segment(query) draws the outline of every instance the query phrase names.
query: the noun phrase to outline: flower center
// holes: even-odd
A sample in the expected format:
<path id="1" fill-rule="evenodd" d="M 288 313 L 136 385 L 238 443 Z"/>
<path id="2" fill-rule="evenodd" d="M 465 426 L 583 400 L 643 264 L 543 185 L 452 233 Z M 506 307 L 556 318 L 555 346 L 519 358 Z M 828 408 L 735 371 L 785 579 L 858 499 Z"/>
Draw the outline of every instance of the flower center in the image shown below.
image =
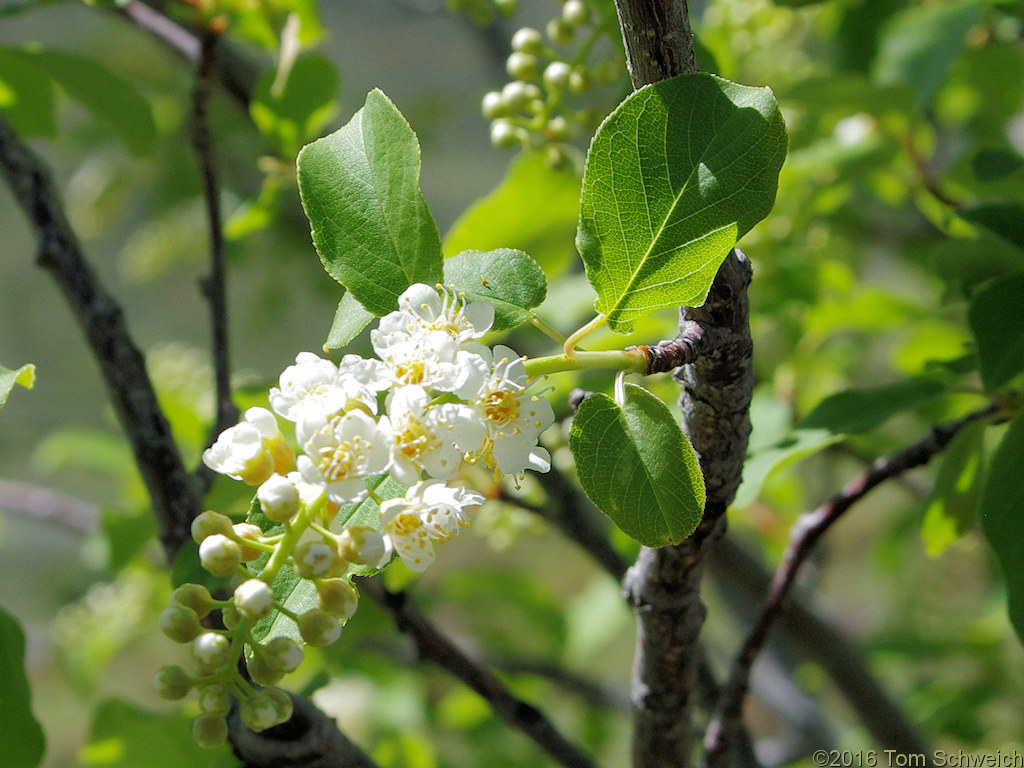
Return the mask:
<path id="1" fill-rule="evenodd" d="M 498 424 L 504 424 L 517 419 L 519 415 L 519 400 L 514 393 L 506 390 L 499 390 L 487 394 L 483 399 L 483 410 L 489 420 Z"/>

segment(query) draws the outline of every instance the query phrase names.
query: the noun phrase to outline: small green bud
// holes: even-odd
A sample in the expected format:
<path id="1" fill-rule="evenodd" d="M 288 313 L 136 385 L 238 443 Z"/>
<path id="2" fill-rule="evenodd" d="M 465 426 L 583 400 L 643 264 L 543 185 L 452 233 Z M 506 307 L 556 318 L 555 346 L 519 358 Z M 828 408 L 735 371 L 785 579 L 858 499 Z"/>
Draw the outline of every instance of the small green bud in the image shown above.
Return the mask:
<path id="1" fill-rule="evenodd" d="M 192 656 L 198 666 L 205 674 L 222 668 L 231 661 L 231 644 L 229 639 L 225 636 L 215 632 L 204 632 L 196 637 L 192 643 Z"/>
<path id="2" fill-rule="evenodd" d="M 227 741 L 228 729 L 225 717 L 206 713 L 198 716 L 192 723 L 192 732 L 193 738 L 200 747 L 210 749 L 221 746 Z"/>
<path id="3" fill-rule="evenodd" d="M 548 168 L 555 170 L 562 170 L 567 168 L 570 162 L 568 154 L 565 152 L 563 147 L 556 145 L 552 145 L 547 148 L 545 156 L 545 162 Z"/>
<path id="4" fill-rule="evenodd" d="M 572 139 L 572 130 L 568 122 L 564 117 L 559 115 L 554 117 L 545 125 L 544 132 L 545 136 L 551 141 L 556 142 L 564 142 Z"/>
<path id="5" fill-rule="evenodd" d="M 327 612 L 343 620 L 347 620 L 355 613 L 358 603 L 358 593 L 355 588 L 347 579 L 342 578 L 319 580 L 316 585 L 320 607 Z"/>
<path id="6" fill-rule="evenodd" d="M 236 541 L 240 546 L 241 558 L 243 562 L 250 562 L 257 559 L 264 553 L 260 550 L 256 548 L 245 546 L 245 541 L 257 541 L 262 537 L 263 533 L 259 526 L 249 523 L 238 523 L 233 526 L 233 534 L 242 541 Z"/>
<path id="7" fill-rule="evenodd" d="M 357 526 L 353 526 L 342 531 L 338 538 L 338 547 L 341 557 L 349 562 L 361 565 L 376 566 L 384 556 L 385 548 L 383 536 L 372 528 Z"/>
<path id="8" fill-rule="evenodd" d="M 160 667 L 154 677 L 154 687 L 161 698 L 172 700 L 179 700 L 185 697 L 193 687 L 192 680 L 182 667 L 175 665 Z"/>
<path id="9" fill-rule="evenodd" d="M 538 75 L 539 63 L 537 56 L 530 54 L 523 53 L 519 51 L 515 51 L 509 55 L 506 64 L 506 69 L 509 75 L 518 80 L 525 81 L 533 79 Z"/>
<path id="10" fill-rule="evenodd" d="M 200 619 L 208 615 L 212 607 L 212 597 L 205 586 L 191 583 L 186 583 L 174 590 L 171 595 L 171 601 L 192 609 Z"/>
<path id="11" fill-rule="evenodd" d="M 248 697 L 240 706 L 240 716 L 244 724 L 255 732 L 261 732 L 280 723 L 278 708 L 274 699 L 268 695 L 263 690 Z"/>
<path id="12" fill-rule="evenodd" d="M 555 61 L 548 65 L 543 74 L 543 81 L 546 87 L 551 91 L 559 92 L 566 89 L 570 79 L 572 68 L 566 62 L 560 61 Z"/>
<path id="13" fill-rule="evenodd" d="M 307 541 L 297 545 L 293 556 L 295 569 L 299 576 L 306 579 L 326 578 L 335 568 L 339 558 L 335 547 L 323 541 Z"/>
<path id="14" fill-rule="evenodd" d="M 217 716 L 226 716 L 231 707 L 231 696 L 229 690 L 223 685 L 219 683 L 212 683 L 203 686 L 199 691 L 199 705 L 201 710 L 207 714 Z"/>
<path id="15" fill-rule="evenodd" d="M 597 62 L 593 68 L 595 80 L 602 84 L 609 85 L 618 82 L 623 76 L 625 72 L 623 65 L 620 61 L 610 60 L 611 59 Z"/>
<path id="16" fill-rule="evenodd" d="M 548 38 L 553 42 L 559 44 L 568 44 L 574 39 L 574 28 L 561 18 L 557 18 L 549 21 L 546 26 L 545 31 Z"/>
<path id="17" fill-rule="evenodd" d="M 507 149 L 521 146 L 522 140 L 520 130 L 508 119 L 502 118 L 492 122 L 490 133 L 491 144 L 497 148 L 503 148 Z"/>
<path id="18" fill-rule="evenodd" d="M 222 621 L 226 629 L 230 630 L 234 630 L 243 618 L 235 606 L 230 605 L 224 607 L 221 612 Z"/>
<path id="19" fill-rule="evenodd" d="M 490 91 L 483 97 L 481 105 L 481 111 L 484 118 L 490 120 L 506 116 L 511 113 L 509 108 L 499 91 Z"/>
<path id="20" fill-rule="evenodd" d="M 507 18 L 515 15 L 519 9 L 519 0 L 494 0 L 494 3 L 500 14 L 501 14 Z"/>
<path id="21" fill-rule="evenodd" d="M 253 681 L 262 686 L 269 686 L 276 685 L 284 676 L 285 672 L 281 669 L 275 667 L 267 657 L 263 649 L 259 649 L 256 653 L 247 660 L 246 665 L 249 675 Z"/>
<path id="22" fill-rule="evenodd" d="M 195 611 L 182 605 L 175 604 L 164 610 L 159 616 L 159 626 L 164 635 L 176 642 L 183 643 L 189 643 L 202 632 L 203 628 Z"/>
<path id="23" fill-rule="evenodd" d="M 325 611 L 321 609 L 312 609 L 299 616 L 297 624 L 303 640 L 311 646 L 326 646 L 332 644 L 341 636 L 341 626 L 337 620 Z"/>
<path id="24" fill-rule="evenodd" d="M 511 39 L 511 46 L 513 50 L 528 54 L 536 55 L 541 53 L 543 49 L 543 39 L 540 32 L 535 29 L 528 27 L 524 27 L 517 30 L 513 35 Z"/>
<path id="25" fill-rule="evenodd" d="M 562 20 L 571 27 L 576 28 L 586 25 L 590 19 L 590 9 L 583 0 L 566 0 L 562 10 Z"/>
<path id="26" fill-rule="evenodd" d="M 217 533 L 206 537 L 199 546 L 200 561 L 203 568 L 215 576 L 227 578 L 234 575 L 241 564 L 242 556 L 241 547 L 225 535 Z"/>
<path id="27" fill-rule="evenodd" d="M 589 89 L 591 85 L 591 77 L 588 69 L 584 66 L 576 66 L 571 71 L 568 80 L 568 86 L 570 91 L 574 93 L 582 93 Z"/>
<path id="28" fill-rule="evenodd" d="M 286 722 L 291 716 L 293 712 L 293 701 L 290 695 L 285 691 L 279 688 L 267 688 L 264 692 L 271 700 L 276 708 L 279 723 Z"/>
<path id="29" fill-rule="evenodd" d="M 270 613 L 274 606 L 274 595 L 269 585 L 260 579 L 254 578 L 247 580 L 235 588 L 233 596 L 234 605 L 242 617 L 253 621 L 257 621 Z"/>
<path id="30" fill-rule="evenodd" d="M 291 672 L 298 668 L 304 657 L 304 652 L 301 646 L 297 642 L 290 638 L 282 636 L 278 636 L 269 641 L 264 650 L 264 657 L 270 666 L 285 673 Z"/>
<path id="31" fill-rule="evenodd" d="M 226 516 L 213 511 L 204 511 L 193 520 L 191 526 L 191 534 L 196 543 L 200 544 L 209 536 L 216 534 L 226 534 L 230 532 L 232 528 L 231 520 Z"/>
<path id="32" fill-rule="evenodd" d="M 532 83 L 526 83 L 519 81 L 512 81 L 504 86 L 501 93 L 502 97 L 511 110 L 524 110 L 534 101 L 542 97 L 542 94 L 538 86 Z"/>

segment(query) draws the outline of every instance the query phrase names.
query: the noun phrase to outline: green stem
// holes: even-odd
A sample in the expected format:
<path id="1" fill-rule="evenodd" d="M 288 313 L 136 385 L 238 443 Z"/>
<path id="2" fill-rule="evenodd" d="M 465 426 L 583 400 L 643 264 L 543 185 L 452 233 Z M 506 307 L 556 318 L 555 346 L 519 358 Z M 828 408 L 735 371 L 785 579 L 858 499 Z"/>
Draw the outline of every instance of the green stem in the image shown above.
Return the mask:
<path id="1" fill-rule="evenodd" d="M 316 501 L 301 510 L 277 545 L 275 550 L 259 575 L 267 584 L 272 584 L 278 572 L 292 554 L 302 535 L 312 522 L 319 514 L 326 502 L 326 497 L 322 494 Z"/>
<path id="2" fill-rule="evenodd" d="M 603 314 L 599 314 L 586 324 L 575 331 L 565 341 L 563 347 L 565 355 L 571 358 L 576 355 L 576 347 L 582 339 L 596 330 L 604 326 L 607 322 L 607 317 Z"/>
<path id="3" fill-rule="evenodd" d="M 575 370 L 600 369 L 628 372 L 640 372 L 645 367 L 647 360 L 645 355 L 636 348 L 622 350 L 602 351 L 577 351 L 571 356 L 566 353 L 524 360 L 524 364 L 528 377 L 533 378 L 564 371 Z"/>

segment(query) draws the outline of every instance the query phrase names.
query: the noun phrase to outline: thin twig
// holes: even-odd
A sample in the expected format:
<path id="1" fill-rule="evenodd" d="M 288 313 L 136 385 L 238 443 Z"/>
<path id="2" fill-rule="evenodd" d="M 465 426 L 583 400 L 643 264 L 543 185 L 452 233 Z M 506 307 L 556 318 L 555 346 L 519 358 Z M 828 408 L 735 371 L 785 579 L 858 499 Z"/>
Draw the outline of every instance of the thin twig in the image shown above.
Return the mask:
<path id="1" fill-rule="evenodd" d="M 595 768 L 594 762 L 575 745 L 565 739 L 538 709 L 514 696 L 490 670 L 476 663 L 420 613 L 404 593 L 393 593 L 386 589 L 377 578 L 361 580 L 360 590 L 391 613 L 397 627 L 415 641 L 420 657 L 434 662 L 461 680 L 485 699 L 500 718 L 529 737 L 555 761 L 568 768 Z"/>
<path id="2" fill-rule="evenodd" d="M 221 432 L 237 420 L 238 410 L 231 398 L 229 343 L 224 244 L 218 177 L 213 155 L 213 141 L 209 125 L 208 114 L 220 33 L 205 29 L 200 40 L 200 50 L 192 101 L 192 142 L 198 158 L 207 217 L 210 243 L 210 275 L 202 281 L 202 290 L 210 305 L 212 354 L 215 383 L 216 416 L 210 443 Z"/>
<path id="3" fill-rule="evenodd" d="M 959 431 L 969 424 L 992 415 L 999 410 L 994 405 L 975 412 L 955 422 L 935 427 L 925 438 L 895 454 L 878 459 L 869 470 L 863 473 L 814 511 L 804 514 L 792 528 L 790 544 L 775 574 L 769 594 L 734 660 L 729 679 L 717 710 L 706 732 L 704 765 L 708 768 L 723 768 L 728 765 L 728 754 L 742 720 L 742 708 L 754 662 L 765 644 L 770 630 L 783 611 L 785 603 L 800 568 L 825 532 L 850 508 L 881 483 L 923 464 L 942 451 Z"/>
<path id="4" fill-rule="evenodd" d="M 48 170 L 40 159 L 22 141 L 4 119 L 0 116 L 0 160 L 13 193 L 36 232 L 39 242 L 38 264 L 49 272 L 58 284 L 83 332 L 99 366 L 116 414 L 131 445 L 136 462 L 152 501 L 161 542 L 168 560 L 172 560 L 180 545 L 189 538 L 191 521 L 201 510 L 198 492 L 183 464 L 168 423 L 160 408 L 141 353 L 132 340 L 125 323 L 122 308 L 103 288 L 85 260 L 76 237 L 68 222 Z"/>

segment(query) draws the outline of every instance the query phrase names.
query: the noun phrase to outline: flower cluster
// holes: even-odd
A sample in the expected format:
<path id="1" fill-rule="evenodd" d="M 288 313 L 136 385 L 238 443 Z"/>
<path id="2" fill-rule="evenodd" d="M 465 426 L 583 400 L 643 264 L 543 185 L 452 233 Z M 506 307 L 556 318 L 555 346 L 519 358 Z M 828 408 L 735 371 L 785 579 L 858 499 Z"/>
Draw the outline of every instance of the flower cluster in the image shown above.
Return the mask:
<path id="1" fill-rule="evenodd" d="M 271 527 L 266 532 L 254 522 L 235 523 L 217 512 L 204 512 L 192 524 L 202 566 L 214 576 L 236 579 L 232 598 L 218 601 L 196 584 L 179 588 L 161 618 L 162 631 L 177 642 L 190 643 L 198 672 L 192 677 L 179 667 L 165 667 L 157 674 L 157 687 L 167 698 L 180 698 L 197 687 L 203 713 L 193 724 L 198 743 L 215 746 L 226 737 L 225 715 L 232 695 L 240 700 L 242 721 L 259 731 L 287 720 L 292 710 L 289 696 L 273 686 L 302 660 L 302 645 L 280 635 L 264 643 L 253 629 L 275 611 L 294 621 L 305 644 L 333 644 L 359 601 L 351 575 L 382 569 L 396 556 L 413 571 L 423 571 L 434 560 L 434 547 L 455 535 L 485 498 L 478 492 L 451 484 L 467 461 L 484 464 L 498 477 L 550 469 L 550 456 L 537 439 L 555 418 L 545 398 L 529 392 L 524 360 L 506 347 L 488 348 L 479 341 L 493 323 L 494 307 L 486 302 L 468 303 L 452 290 L 415 284 L 399 297 L 398 310 L 383 317 L 370 337 L 376 358 L 347 355 L 337 364 L 311 353 L 300 353 L 269 393 L 270 408 L 250 408 L 240 423 L 224 431 L 202 457 L 209 468 L 255 487 L 259 510 Z M 298 614 L 275 599 L 271 585 L 285 566 L 315 585 L 318 604 Z M 405 493 L 386 499 L 377 494 L 384 475 Z M 225 629 L 206 629 L 202 619 L 214 609 L 220 609 Z M 280 428 L 280 418 L 293 424 L 295 450 Z M 259 690 L 237 672 L 244 651 L 250 680 L 267 689 Z M 373 519 L 353 515 L 356 508 L 380 511 Z"/>

